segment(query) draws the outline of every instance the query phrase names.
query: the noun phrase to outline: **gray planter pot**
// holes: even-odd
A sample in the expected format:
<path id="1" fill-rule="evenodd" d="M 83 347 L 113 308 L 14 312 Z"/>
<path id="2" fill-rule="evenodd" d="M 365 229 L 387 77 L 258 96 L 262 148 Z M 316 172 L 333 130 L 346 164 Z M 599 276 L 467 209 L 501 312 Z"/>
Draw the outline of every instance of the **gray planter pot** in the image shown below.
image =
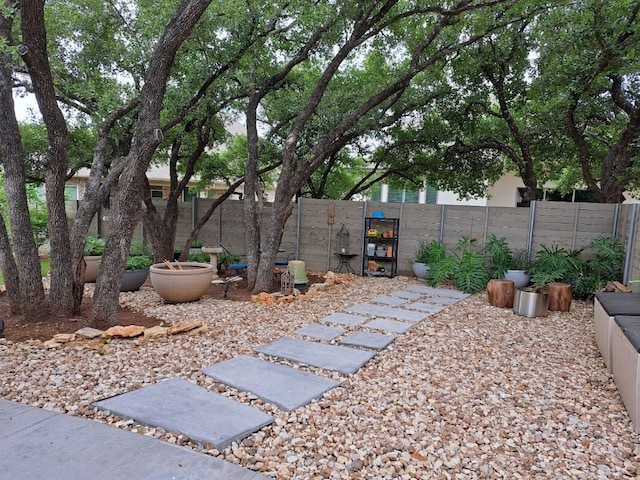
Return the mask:
<path id="1" fill-rule="evenodd" d="M 514 282 L 514 288 L 518 289 L 526 287 L 529 283 L 530 279 L 530 274 L 523 270 L 507 270 L 504 276 L 504 280 L 510 280 Z"/>
<path id="2" fill-rule="evenodd" d="M 196 301 L 207 291 L 211 284 L 213 271 L 213 267 L 210 263 L 190 262 L 172 262 L 171 264 L 174 269 L 170 269 L 166 264 L 162 263 L 155 264 L 150 267 L 150 277 L 151 283 L 156 292 L 168 303 L 178 303 Z"/>
<path id="3" fill-rule="evenodd" d="M 146 280 L 150 269 L 138 269 L 136 270 L 125 270 L 121 279 L 120 292 L 124 292 L 135 291 L 139 290 Z"/>
<path id="4" fill-rule="evenodd" d="M 427 264 L 419 262 L 414 261 L 412 265 L 413 265 L 413 271 L 415 276 L 421 279 L 426 279 L 427 277 L 427 273 L 430 267 Z"/>

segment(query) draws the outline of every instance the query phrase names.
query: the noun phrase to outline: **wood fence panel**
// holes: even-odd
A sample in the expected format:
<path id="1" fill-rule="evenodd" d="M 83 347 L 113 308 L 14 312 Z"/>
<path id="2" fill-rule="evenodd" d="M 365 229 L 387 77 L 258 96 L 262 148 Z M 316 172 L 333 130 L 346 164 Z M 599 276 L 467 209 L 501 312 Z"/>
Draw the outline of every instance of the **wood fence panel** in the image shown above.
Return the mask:
<path id="1" fill-rule="evenodd" d="M 450 249 L 455 249 L 461 236 L 466 236 L 472 239 L 476 239 L 481 243 L 485 237 L 487 224 L 487 207 L 464 206 L 450 205 L 445 208 L 444 221 L 443 243 Z"/>
<path id="2" fill-rule="evenodd" d="M 499 238 L 505 238 L 508 244 L 512 250 L 525 250 L 528 248 L 530 216 L 530 208 L 489 207 L 489 211 L 487 227 L 487 238 L 493 234 Z"/>
<path id="3" fill-rule="evenodd" d="M 421 242 L 429 243 L 433 240 L 439 241 L 440 235 L 440 226 L 442 209 L 440 205 L 429 205 L 405 204 L 402 210 L 402 214 L 400 225 L 398 251 L 398 269 L 401 274 L 409 274 L 412 270 L 412 262 Z"/>

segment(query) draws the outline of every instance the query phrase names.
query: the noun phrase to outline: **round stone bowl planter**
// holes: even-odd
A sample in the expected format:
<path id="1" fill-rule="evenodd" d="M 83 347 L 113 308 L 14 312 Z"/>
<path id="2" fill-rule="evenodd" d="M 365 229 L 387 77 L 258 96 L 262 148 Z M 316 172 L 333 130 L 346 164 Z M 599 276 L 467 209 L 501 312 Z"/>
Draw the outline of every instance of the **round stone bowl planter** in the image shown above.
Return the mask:
<path id="1" fill-rule="evenodd" d="M 143 284 L 146 280 L 149 273 L 149 269 L 135 269 L 133 270 L 125 270 L 121 279 L 120 292 L 138 291 Z"/>
<path id="2" fill-rule="evenodd" d="M 151 283 L 155 291 L 168 303 L 178 303 L 196 301 L 207 291 L 211 284 L 213 271 L 213 267 L 210 263 L 192 262 L 170 262 L 171 269 L 166 263 L 158 263 L 151 266 L 149 270 Z"/>
<path id="3" fill-rule="evenodd" d="M 510 280 L 514 282 L 514 287 L 517 289 L 526 287 L 529 283 L 530 279 L 530 274 L 523 270 L 507 270 L 504 275 L 504 280 Z"/>
<path id="4" fill-rule="evenodd" d="M 102 256 L 83 256 L 86 263 L 85 278 L 85 283 L 95 283 L 97 279 L 99 272 L 99 262 L 101 261 Z"/>
<path id="5" fill-rule="evenodd" d="M 422 279 L 426 279 L 427 277 L 427 273 L 430 267 L 426 264 L 424 263 L 414 261 L 412 264 L 413 270 L 414 275 L 418 278 Z"/>

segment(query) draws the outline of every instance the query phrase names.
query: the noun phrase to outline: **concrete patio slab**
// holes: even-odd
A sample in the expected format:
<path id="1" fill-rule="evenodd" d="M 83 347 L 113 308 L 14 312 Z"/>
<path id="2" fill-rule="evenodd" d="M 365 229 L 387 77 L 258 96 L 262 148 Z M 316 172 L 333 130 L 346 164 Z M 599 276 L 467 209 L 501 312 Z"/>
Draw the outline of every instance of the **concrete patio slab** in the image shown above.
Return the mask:
<path id="1" fill-rule="evenodd" d="M 131 418 L 140 423 L 164 428 L 165 430 L 183 433 L 195 441 L 202 444 L 209 443 L 220 451 L 233 442 L 241 439 L 274 421 L 274 418 L 255 408 L 239 403 L 180 378 L 174 378 L 93 403 L 98 408 L 110 411 L 124 418 Z"/>
<path id="2" fill-rule="evenodd" d="M 269 355 L 303 363 L 317 367 L 346 374 L 354 373 L 371 359 L 374 355 L 374 353 L 346 347 L 330 345 L 300 340 L 288 337 L 283 337 L 269 344 L 257 348 L 255 351 Z"/>
<path id="3" fill-rule="evenodd" d="M 463 299 L 468 297 L 470 295 L 463 292 L 456 290 L 441 288 L 436 288 L 428 286 L 417 285 L 414 285 L 407 287 L 407 290 L 427 295 L 446 297 Z"/>
<path id="4" fill-rule="evenodd" d="M 59 479 L 124 480 L 194 480 L 198 479 L 217 480 L 237 479 L 242 480 L 266 480 L 270 478 L 238 466 L 188 449 L 165 443 L 150 437 L 122 430 L 87 419 L 42 410 L 38 408 L 0 399 L 0 452 L 1 478 L 14 480 Z"/>
<path id="5" fill-rule="evenodd" d="M 397 292 L 392 292 L 390 295 L 409 300 L 416 300 L 420 299 L 424 296 L 416 292 L 404 291 L 395 291 Z"/>
<path id="6" fill-rule="evenodd" d="M 377 303 L 393 306 L 399 306 L 407 303 L 407 299 L 395 296 L 389 295 L 387 296 L 382 296 L 374 298 L 370 301 Z"/>
<path id="7" fill-rule="evenodd" d="M 345 345 L 349 345 L 378 350 L 382 350 L 388 346 L 393 341 L 395 337 L 391 335 L 380 334 L 376 333 L 359 331 L 349 334 L 338 343 Z"/>
<path id="8" fill-rule="evenodd" d="M 361 303 L 347 309 L 347 311 L 354 313 L 365 314 L 380 317 L 391 318 L 405 321 L 418 322 L 428 317 L 428 315 L 420 312 L 407 310 L 385 306 L 365 303 Z"/>
<path id="9" fill-rule="evenodd" d="M 313 338 L 329 341 L 345 333 L 347 331 L 342 328 L 332 327 L 325 325 L 315 324 L 311 324 L 298 329 L 299 330 L 294 331 L 295 334 L 306 336 Z"/>
<path id="10" fill-rule="evenodd" d="M 321 319 L 321 322 L 326 323 L 334 323 L 347 325 L 351 326 L 355 326 L 360 324 L 367 320 L 367 318 L 362 316 L 352 315 L 345 313 L 338 312 L 330 315 Z"/>
<path id="11" fill-rule="evenodd" d="M 457 298 L 448 297 L 440 296 L 432 296 L 425 298 L 423 301 L 426 303 L 431 303 L 450 306 L 448 305 L 453 305 L 461 301 L 463 299 Z"/>
<path id="12" fill-rule="evenodd" d="M 308 403 L 312 400 L 321 397 L 325 392 L 338 385 L 337 381 L 295 369 L 288 366 L 276 364 L 258 358 L 242 355 L 202 369 L 202 372 L 218 381 L 241 391 L 248 391 L 286 411 L 292 411 Z"/>
<path id="13" fill-rule="evenodd" d="M 365 324 L 365 327 L 373 329 L 382 330 L 389 332 L 396 333 L 404 333 L 410 329 L 414 324 L 412 323 L 405 322 L 394 320 L 379 318 L 381 319 L 375 319 Z"/>

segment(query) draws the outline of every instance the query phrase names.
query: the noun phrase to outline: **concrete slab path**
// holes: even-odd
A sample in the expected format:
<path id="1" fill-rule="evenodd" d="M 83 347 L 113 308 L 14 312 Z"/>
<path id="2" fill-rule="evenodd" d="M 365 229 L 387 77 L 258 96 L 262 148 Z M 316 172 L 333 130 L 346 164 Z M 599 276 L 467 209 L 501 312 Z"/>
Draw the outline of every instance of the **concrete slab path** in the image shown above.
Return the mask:
<path id="1" fill-rule="evenodd" d="M 292 411 L 308 403 L 312 400 L 321 397 L 325 392 L 338 385 L 337 381 L 286 366 L 277 364 L 253 357 L 242 355 L 202 369 L 204 374 L 213 378 L 240 391 L 250 392 L 267 401 L 273 403 L 281 409 L 287 411 Z"/>
<path id="2" fill-rule="evenodd" d="M 83 480 L 264 480 L 270 478 L 227 462 L 181 447 L 162 442 L 156 439 L 122 430 L 87 419 L 57 413 L 18 403 L 0 399 L 0 478 L 14 480 L 58 479 Z"/>
<path id="3" fill-rule="evenodd" d="M 273 422 L 275 418 L 255 408 L 232 400 L 181 378 L 173 378 L 146 387 L 92 403 L 98 408 L 112 412 L 124 418 L 130 418 L 143 424 L 161 427 L 168 431 L 175 431 L 185 434 L 195 441 L 202 444 L 209 443 L 219 450 Z"/>
<path id="4" fill-rule="evenodd" d="M 256 348 L 257 352 L 302 363 L 321 368 L 346 374 L 353 374 L 373 357 L 375 353 L 347 347 L 338 346 L 300 340 L 288 337 L 283 337 L 269 344 Z"/>

